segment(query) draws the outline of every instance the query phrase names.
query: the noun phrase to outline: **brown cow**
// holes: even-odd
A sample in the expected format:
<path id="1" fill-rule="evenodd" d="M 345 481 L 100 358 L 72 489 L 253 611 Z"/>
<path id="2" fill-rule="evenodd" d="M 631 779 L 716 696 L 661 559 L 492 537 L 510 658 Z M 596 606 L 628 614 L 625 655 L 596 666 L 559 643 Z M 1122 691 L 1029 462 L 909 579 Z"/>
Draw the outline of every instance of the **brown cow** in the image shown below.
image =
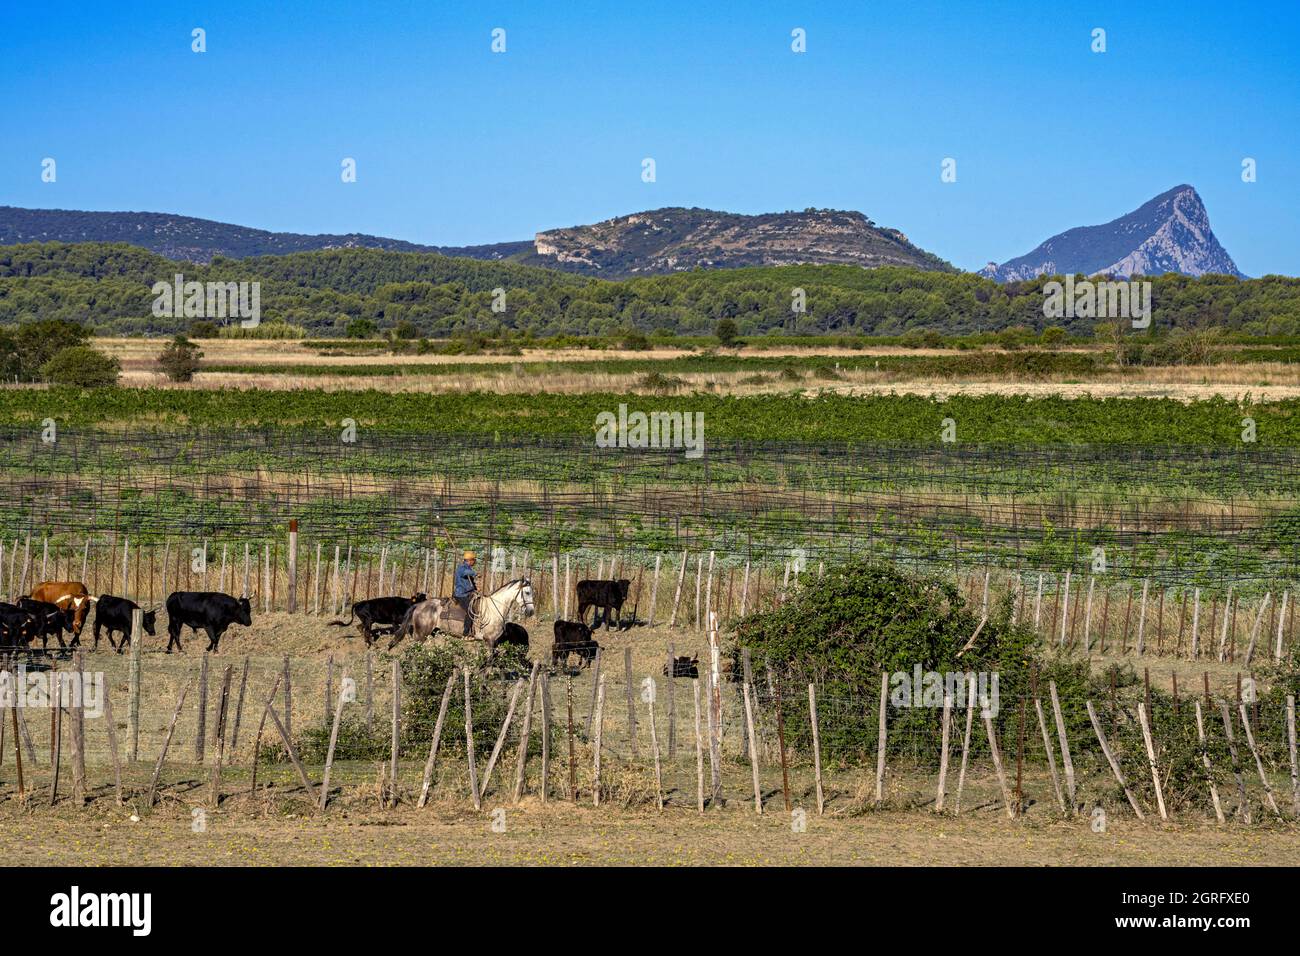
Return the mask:
<path id="1" fill-rule="evenodd" d="M 97 599 L 91 596 L 83 582 L 43 582 L 34 588 L 30 596 L 34 600 L 46 601 L 54 604 L 64 610 L 72 609 L 72 646 L 80 646 L 79 637 L 89 611 Z"/>

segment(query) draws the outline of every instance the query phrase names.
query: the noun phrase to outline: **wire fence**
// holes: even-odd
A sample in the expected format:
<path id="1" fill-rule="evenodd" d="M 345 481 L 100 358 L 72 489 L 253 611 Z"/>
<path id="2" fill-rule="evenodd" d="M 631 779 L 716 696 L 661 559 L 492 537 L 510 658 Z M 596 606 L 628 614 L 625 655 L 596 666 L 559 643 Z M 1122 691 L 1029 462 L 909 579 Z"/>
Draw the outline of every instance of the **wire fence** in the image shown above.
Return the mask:
<path id="1" fill-rule="evenodd" d="M 204 805 L 249 792 L 254 753 L 279 781 L 300 761 L 315 802 L 331 740 L 344 740 L 338 759 L 396 770 L 381 787 L 385 803 L 415 803 L 436 729 L 444 765 L 430 784 L 437 800 L 506 800 L 514 793 L 568 799 L 694 807 L 723 799 L 777 810 L 785 793 L 802 806 L 825 803 L 833 813 L 871 804 L 956 810 L 992 807 L 1017 816 L 1035 803 L 1067 813 L 1103 808 L 1156 816 L 1182 814 L 1259 822 L 1300 816 L 1293 695 L 1257 694 L 1252 681 L 1214 688 L 1118 686 L 1089 698 L 1048 685 L 1004 696 L 979 675 L 947 675 L 939 695 L 922 694 L 911 674 L 887 675 L 880 689 L 846 692 L 796 680 L 759 663 L 715 673 L 707 665 L 681 676 L 630 648 L 574 670 L 519 662 L 470 672 L 433 675 L 373 652 L 316 657 L 91 654 L 35 671 L 11 661 L 1 689 L 0 791 L 17 797 L 17 759 L 23 759 L 26 799 L 108 799 L 126 766 L 128 799 L 139 801 L 155 789 Z M 473 722 L 477 796 L 471 792 L 465 724 Z M 228 775 L 209 798 L 206 783 L 219 765 Z M 444 689 L 454 704 L 436 719 Z M 143 781 L 154 767 L 157 779 L 146 792 Z M 465 696 L 472 701 L 472 721 L 465 721 Z M 58 683 L 61 707 L 51 704 Z M 336 717 L 349 728 L 340 738 Z"/>

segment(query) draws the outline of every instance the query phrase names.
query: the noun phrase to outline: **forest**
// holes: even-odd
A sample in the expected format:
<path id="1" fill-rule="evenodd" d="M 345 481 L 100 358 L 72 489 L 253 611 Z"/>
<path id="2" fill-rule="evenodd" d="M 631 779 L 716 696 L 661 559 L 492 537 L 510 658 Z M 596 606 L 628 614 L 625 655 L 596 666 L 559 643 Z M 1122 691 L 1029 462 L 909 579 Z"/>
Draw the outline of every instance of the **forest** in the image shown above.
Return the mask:
<path id="1" fill-rule="evenodd" d="M 506 262 L 364 249 L 344 249 L 215 261 L 206 265 L 182 263 L 122 243 L 32 243 L 0 247 L 0 325 L 52 319 L 74 320 L 101 335 L 168 335 L 191 330 L 192 319 L 153 316 L 151 287 L 182 273 L 187 281 L 260 281 L 263 322 L 314 337 L 341 337 L 358 328 L 409 339 L 523 333 L 536 338 L 628 334 L 710 335 L 722 319 L 732 319 L 741 336 L 794 335 L 896 336 L 920 330 L 956 335 L 1061 326 L 1071 335 L 1092 335 L 1097 319 L 1045 319 L 1043 285 L 1057 276 L 1003 284 L 976 275 L 886 267 L 867 269 L 845 265 L 760 267 L 695 271 L 610 281 Z M 1197 278 L 1168 274 L 1152 278 L 1153 332 L 1209 327 L 1254 336 L 1300 335 L 1300 279 L 1278 275 L 1244 280 L 1215 274 Z M 802 298 L 803 312 L 792 308 Z"/>

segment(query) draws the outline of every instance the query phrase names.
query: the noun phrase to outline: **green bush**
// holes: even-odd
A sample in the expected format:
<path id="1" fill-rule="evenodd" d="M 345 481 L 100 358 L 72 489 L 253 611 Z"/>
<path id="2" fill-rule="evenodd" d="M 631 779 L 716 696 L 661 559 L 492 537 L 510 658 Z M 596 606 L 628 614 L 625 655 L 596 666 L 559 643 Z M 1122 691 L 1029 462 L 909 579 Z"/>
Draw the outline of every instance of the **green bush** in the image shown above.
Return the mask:
<path id="1" fill-rule="evenodd" d="M 174 382 L 190 382 L 199 368 L 203 353 L 197 346 L 183 335 L 177 335 L 161 352 L 157 361 L 169 379 Z"/>
<path id="2" fill-rule="evenodd" d="M 42 378 L 52 384 L 91 388 L 116 386 L 120 372 L 120 364 L 118 360 L 88 346 L 71 346 L 59 351 L 41 367 Z"/>

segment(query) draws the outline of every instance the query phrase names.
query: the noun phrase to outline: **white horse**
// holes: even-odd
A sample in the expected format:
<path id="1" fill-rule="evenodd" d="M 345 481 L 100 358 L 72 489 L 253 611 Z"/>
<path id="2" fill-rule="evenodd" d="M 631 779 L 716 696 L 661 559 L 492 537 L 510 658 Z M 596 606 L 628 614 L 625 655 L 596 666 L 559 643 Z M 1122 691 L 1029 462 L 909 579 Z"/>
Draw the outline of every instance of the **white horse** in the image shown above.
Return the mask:
<path id="1" fill-rule="evenodd" d="M 525 577 L 509 582 L 489 594 L 477 594 L 471 599 L 470 610 L 473 637 L 484 642 L 489 652 L 493 651 L 503 632 L 512 612 L 517 608 L 528 618 L 535 613 L 535 602 L 531 582 Z M 459 605 L 449 598 L 433 598 L 412 606 L 396 629 L 389 645 L 390 650 L 408 633 L 418 640 L 425 640 L 438 630 L 458 637 L 463 634 L 464 614 Z"/>

